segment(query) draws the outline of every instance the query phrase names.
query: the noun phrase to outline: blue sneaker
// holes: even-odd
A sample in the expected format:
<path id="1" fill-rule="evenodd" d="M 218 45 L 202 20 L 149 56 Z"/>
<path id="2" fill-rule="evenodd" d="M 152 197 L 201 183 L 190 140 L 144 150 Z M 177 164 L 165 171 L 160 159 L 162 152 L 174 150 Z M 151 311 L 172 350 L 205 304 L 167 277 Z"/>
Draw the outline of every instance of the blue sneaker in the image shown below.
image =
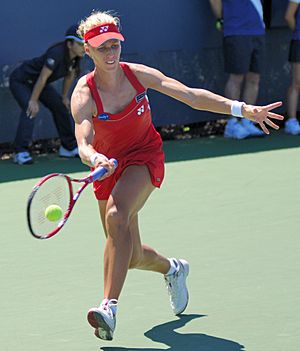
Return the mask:
<path id="1" fill-rule="evenodd" d="M 236 118 L 233 118 L 229 119 L 225 127 L 224 133 L 224 137 L 229 138 L 238 139 L 242 139 L 246 138 L 251 135 L 250 134 L 249 131 L 242 126 Z"/>
<path id="2" fill-rule="evenodd" d="M 66 149 L 62 146 L 60 146 L 59 151 L 59 156 L 61 157 L 68 158 L 72 158 L 79 157 L 79 152 L 78 147 L 76 147 L 72 150 L 68 150 Z"/>
<path id="3" fill-rule="evenodd" d="M 14 160 L 13 158 L 14 163 L 18 164 L 19 165 L 28 165 L 33 163 L 33 160 L 31 156 L 28 151 L 22 151 L 24 152 L 19 152 L 14 155 Z"/>
<path id="4" fill-rule="evenodd" d="M 258 137 L 264 136 L 265 134 L 261 129 L 256 126 L 253 122 L 247 119 L 242 119 L 241 123 L 244 128 L 249 132 L 249 136 Z"/>
<path id="5" fill-rule="evenodd" d="M 290 118 L 286 121 L 285 126 L 285 132 L 288 134 L 295 135 L 299 135 L 300 133 L 300 126 L 299 121 L 295 118 Z"/>

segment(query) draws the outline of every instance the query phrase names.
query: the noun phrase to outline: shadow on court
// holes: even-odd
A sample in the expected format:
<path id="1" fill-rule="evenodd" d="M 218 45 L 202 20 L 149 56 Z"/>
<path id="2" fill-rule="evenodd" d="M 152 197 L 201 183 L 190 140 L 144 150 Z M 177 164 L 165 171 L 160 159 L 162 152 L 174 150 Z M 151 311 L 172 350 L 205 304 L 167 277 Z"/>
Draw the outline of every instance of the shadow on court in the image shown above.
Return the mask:
<path id="1" fill-rule="evenodd" d="M 200 333 L 189 333 L 185 334 L 176 332 L 175 330 L 181 328 L 194 319 L 204 317 L 204 315 L 192 314 L 180 316 L 178 320 L 165 323 L 154 327 L 145 333 L 146 337 L 155 342 L 162 343 L 170 347 L 168 348 L 137 348 L 115 347 L 102 347 L 101 350 L 106 351 L 161 351 L 165 350 L 178 351 L 241 351 L 245 350 L 243 345 L 236 342 Z"/>
<path id="2" fill-rule="evenodd" d="M 294 148 L 300 146 L 300 137 L 287 135 L 281 131 L 279 132 L 273 132 L 268 136 L 260 138 L 253 138 L 239 141 L 228 139 L 221 137 L 205 137 L 197 139 L 170 141 L 164 141 L 164 149 L 166 158 L 166 162 L 173 162 L 225 156 L 275 150 L 280 149 Z M 32 165 L 20 166 L 13 164 L 11 160 L 0 161 L 0 183 L 11 181 L 35 178 L 39 178 L 47 174 L 57 172 L 69 174 L 76 172 L 89 172 L 89 169 L 81 163 L 79 159 L 66 159 L 60 158 L 55 154 L 50 154 L 41 156 L 35 158 L 36 162 Z"/>

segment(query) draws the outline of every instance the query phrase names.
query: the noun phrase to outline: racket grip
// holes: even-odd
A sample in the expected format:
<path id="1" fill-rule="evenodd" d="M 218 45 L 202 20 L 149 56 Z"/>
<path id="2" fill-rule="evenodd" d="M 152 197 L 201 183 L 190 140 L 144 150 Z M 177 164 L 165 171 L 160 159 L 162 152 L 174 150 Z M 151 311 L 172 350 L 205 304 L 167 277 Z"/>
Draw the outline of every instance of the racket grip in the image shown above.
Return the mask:
<path id="1" fill-rule="evenodd" d="M 99 179 L 104 176 L 107 172 L 107 170 L 103 167 L 99 167 L 94 170 L 94 171 L 90 173 L 89 178 L 91 182 L 93 182 Z M 118 165 L 118 164 L 117 160 L 113 159 L 110 159 L 114 164 L 115 169 Z"/>

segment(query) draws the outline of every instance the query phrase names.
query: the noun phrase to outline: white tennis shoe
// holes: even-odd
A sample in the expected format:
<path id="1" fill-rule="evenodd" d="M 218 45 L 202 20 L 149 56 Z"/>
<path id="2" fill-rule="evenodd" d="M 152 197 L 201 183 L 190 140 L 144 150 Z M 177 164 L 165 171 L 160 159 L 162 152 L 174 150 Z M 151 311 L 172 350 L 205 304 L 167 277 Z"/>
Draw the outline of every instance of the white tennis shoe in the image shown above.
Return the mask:
<path id="1" fill-rule="evenodd" d="M 101 339 L 106 340 L 112 340 L 116 324 L 116 317 L 113 312 L 112 307 L 117 305 L 117 300 L 113 299 L 109 300 L 108 299 L 104 299 L 99 307 L 90 309 L 88 312 L 87 317 L 89 323 L 95 330 L 95 336 Z"/>
<path id="2" fill-rule="evenodd" d="M 189 297 L 186 281 L 187 277 L 189 273 L 189 263 L 182 259 L 173 259 L 177 264 L 177 269 L 174 274 L 164 276 L 166 286 L 168 290 L 170 301 L 171 306 L 174 313 L 176 315 L 183 313 L 186 308 L 188 303 Z"/>

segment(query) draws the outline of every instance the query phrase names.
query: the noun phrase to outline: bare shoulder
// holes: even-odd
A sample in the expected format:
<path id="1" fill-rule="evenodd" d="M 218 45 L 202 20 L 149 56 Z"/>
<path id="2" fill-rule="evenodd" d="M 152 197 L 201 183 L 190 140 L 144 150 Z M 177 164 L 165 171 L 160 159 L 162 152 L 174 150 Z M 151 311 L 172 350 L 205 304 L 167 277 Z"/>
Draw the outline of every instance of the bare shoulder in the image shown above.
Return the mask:
<path id="1" fill-rule="evenodd" d="M 94 101 L 91 95 L 91 93 L 86 81 L 86 76 L 82 76 L 78 81 L 76 85 L 72 94 L 71 101 L 71 106 L 72 114 L 76 122 L 78 119 L 85 118 L 91 118 L 94 113 L 95 108 L 94 107 Z"/>
<path id="2" fill-rule="evenodd" d="M 141 64 L 131 63 L 127 63 L 130 68 L 144 87 L 147 88 L 152 88 L 162 80 L 164 76 L 160 71 L 154 68 Z"/>
<path id="3" fill-rule="evenodd" d="M 86 76 L 84 76 L 80 78 L 77 83 L 72 94 L 72 100 L 74 97 L 75 101 L 79 96 L 81 100 L 83 97 L 87 98 L 91 96 L 90 90 L 87 84 L 86 80 Z"/>

